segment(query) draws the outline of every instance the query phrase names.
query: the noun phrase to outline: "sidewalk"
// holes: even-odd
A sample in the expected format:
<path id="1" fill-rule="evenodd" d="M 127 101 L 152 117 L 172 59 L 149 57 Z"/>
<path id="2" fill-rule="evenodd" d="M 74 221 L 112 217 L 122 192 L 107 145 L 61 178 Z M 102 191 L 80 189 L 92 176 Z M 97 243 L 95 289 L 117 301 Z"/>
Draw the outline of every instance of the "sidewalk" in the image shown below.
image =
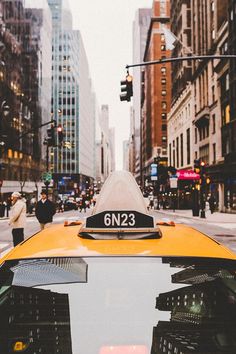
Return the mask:
<path id="1" fill-rule="evenodd" d="M 26 217 L 31 217 L 35 216 L 35 213 L 30 213 L 32 214 L 28 213 L 27 212 Z M 0 220 L 5 220 L 9 219 L 9 216 L 3 216 L 5 217 L 0 217 Z"/>
<path id="2" fill-rule="evenodd" d="M 166 209 L 166 210 L 160 209 L 162 210 L 155 210 L 156 212 L 170 215 L 171 216 L 175 216 L 187 218 L 190 218 L 194 220 L 199 220 L 204 221 L 204 220 L 211 223 L 235 223 L 236 226 L 236 214 L 232 214 L 226 213 L 215 212 L 211 214 L 210 210 L 206 210 L 206 214 L 205 212 L 206 217 L 205 219 L 203 218 L 192 216 L 192 210 L 176 210 L 174 213 L 173 210 Z"/>

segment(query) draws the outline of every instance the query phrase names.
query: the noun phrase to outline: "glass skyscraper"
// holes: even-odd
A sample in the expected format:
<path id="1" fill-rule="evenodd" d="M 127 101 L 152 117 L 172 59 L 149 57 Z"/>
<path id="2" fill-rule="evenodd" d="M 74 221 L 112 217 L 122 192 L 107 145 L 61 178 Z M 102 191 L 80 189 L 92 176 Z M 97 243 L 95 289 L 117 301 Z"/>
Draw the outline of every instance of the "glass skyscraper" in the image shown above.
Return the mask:
<path id="1" fill-rule="evenodd" d="M 87 183 L 91 183 L 94 177 L 95 169 L 95 108 L 94 110 L 95 101 L 89 71 L 87 59 L 80 32 L 72 29 L 72 17 L 66 1 L 60 0 L 47 0 L 51 9 L 53 25 L 52 52 L 52 109 L 51 113 L 52 119 L 56 120 L 57 124 L 63 126 L 64 140 L 62 146 L 58 146 L 51 151 L 51 167 L 55 180 L 58 185 L 59 192 L 69 192 L 75 188 L 77 193 L 84 189 Z"/>

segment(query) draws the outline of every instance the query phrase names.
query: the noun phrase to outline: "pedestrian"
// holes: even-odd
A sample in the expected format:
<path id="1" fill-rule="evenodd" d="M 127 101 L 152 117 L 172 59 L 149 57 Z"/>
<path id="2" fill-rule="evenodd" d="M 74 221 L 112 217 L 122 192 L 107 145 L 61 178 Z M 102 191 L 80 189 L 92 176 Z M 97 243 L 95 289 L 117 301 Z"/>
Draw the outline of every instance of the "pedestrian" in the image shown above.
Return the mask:
<path id="1" fill-rule="evenodd" d="M 216 202 L 214 197 L 212 194 L 208 200 L 209 206 L 211 213 L 212 215 L 214 213 L 215 209 L 215 202 Z"/>
<path id="2" fill-rule="evenodd" d="M 150 194 L 149 199 L 149 209 L 152 209 L 154 206 L 154 198 L 152 194 Z"/>
<path id="3" fill-rule="evenodd" d="M 13 192 L 11 196 L 12 202 L 12 206 L 9 213 L 10 218 L 9 220 L 9 224 L 12 228 L 12 232 L 13 240 L 14 247 L 18 244 L 24 240 L 24 229 L 26 221 L 26 204 L 21 195 L 19 192 Z"/>
<path id="4" fill-rule="evenodd" d="M 40 224 L 40 227 L 42 231 L 45 227 L 47 227 L 52 223 L 53 219 L 53 215 L 55 214 L 56 210 L 53 202 L 48 199 L 47 196 L 46 192 L 43 190 L 41 193 L 41 198 L 36 205 L 35 212 L 35 214 Z"/>
<path id="5" fill-rule="evenodd" d="M 79 207 L 80 205 L 80 211 L 81 213 L 83 208 L 85 213 L 86 211 L 86 206 L 87 208 L 86 199 L 84 195 L 82 195 L 82 199 L 81 199 L 80 203 Z"/>

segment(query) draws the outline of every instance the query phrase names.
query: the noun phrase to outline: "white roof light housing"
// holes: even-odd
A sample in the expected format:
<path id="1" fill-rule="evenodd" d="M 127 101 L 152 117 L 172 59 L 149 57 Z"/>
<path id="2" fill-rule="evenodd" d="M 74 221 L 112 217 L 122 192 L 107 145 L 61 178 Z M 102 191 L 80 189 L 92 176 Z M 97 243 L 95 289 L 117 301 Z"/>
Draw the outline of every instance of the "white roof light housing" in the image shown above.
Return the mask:
<path id="1" fill-rule="evenodd" d="M 126 171 L 119 171 L 117 172 L 113 172 L 107 179 L 103 186 L 95 207 L 91 216 L 86 219 L 86 225 L 81 231 L 79 235 L 83 237 L 97 239 L 132 239 L 155 238 L 160 238 L 161 236 L 160 230 L 155 225 L 153 216 L 149 216 L 143 196 L 132 174 Z"/>

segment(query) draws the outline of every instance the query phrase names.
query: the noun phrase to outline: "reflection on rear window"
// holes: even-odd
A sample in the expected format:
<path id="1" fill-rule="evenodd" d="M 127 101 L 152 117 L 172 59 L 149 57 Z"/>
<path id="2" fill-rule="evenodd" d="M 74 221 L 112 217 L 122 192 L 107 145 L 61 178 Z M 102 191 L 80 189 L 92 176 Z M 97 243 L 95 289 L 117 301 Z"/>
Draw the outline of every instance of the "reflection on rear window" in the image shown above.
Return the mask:
<path id="1" fill-rule="evenodd" d="M 37 260 L 37 267 L 34 260 L 6 262 L 0 271 L 0 313 L 1 317 L 0 334 L 0 354 L 17 352 L 32 353 L 135 354 L 157 354 L 161 353 L 174 354 L 182 354 L 197 353 L 201 354 L 236 353 L 236 297 L 235 262 L 193 259 L 118 257 L 101 258 L 45 259 Z"/>

